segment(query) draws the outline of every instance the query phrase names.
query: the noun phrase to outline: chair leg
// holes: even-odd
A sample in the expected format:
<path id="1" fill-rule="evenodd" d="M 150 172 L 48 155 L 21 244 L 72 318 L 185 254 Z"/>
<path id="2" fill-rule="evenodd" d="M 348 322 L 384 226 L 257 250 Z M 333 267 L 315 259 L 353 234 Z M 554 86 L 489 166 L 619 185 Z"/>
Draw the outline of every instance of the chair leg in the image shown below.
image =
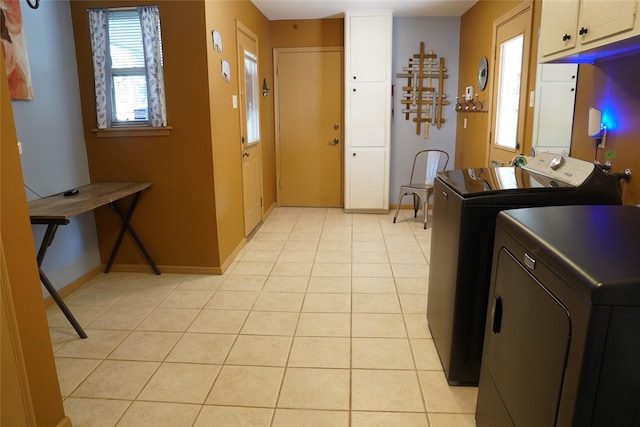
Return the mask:
<path id="1" fill-rule="evenodd" d="M 420 197 L 415 193 L 413 193 L 414 214 L 414 218 L 417 218 L 417 213 L 419 209 L 419 205 Z"/>
<path id="2" fill-rule="evenodd" d="M 396 209 L 393 220 L 393 223 L 396 223 L 396 220 L 399 213 L 401 202 L 402 199 L 404 195 L 402 191 L 401 189 L 401 191 L 398 200 Z"/>
<path id="3" fill-rule="evenodd" d="M 427 229 L 428 213 L 428 195 L 423 202 L 423 206 L 424 222 L 424 227 L 425 231 Z"/>
<path id="4" fill-rule="evenodd" d="M 424 202 L 423 200 L 424 220 L 424 228 L 426 231 L 427 227 L 428 216 L 429 200 L 430 196 L 434 193 L 432 189 L 426 192 L 426 196 Z"/>

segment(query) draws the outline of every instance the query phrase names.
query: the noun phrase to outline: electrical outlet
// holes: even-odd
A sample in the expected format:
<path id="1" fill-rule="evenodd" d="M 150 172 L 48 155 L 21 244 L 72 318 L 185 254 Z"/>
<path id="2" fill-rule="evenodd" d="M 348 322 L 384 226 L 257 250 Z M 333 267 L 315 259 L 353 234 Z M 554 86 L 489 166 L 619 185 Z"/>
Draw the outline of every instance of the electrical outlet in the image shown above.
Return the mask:
<path id="1" fill-rule="evenodd" d="M 465 100 L 470 101 L 473 99 L 473 86 L 467 86 L 465 89 Z"/>

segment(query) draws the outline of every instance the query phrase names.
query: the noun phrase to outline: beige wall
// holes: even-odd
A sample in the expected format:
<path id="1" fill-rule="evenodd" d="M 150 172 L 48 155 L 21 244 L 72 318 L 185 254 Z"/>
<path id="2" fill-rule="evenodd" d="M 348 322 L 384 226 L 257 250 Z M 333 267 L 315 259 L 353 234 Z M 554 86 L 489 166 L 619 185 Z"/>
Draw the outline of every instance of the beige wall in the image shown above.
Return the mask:
<path id="1" fill-rule="evenodd" d="M 92 68 L 87 13 L 88 7 L 123 7 L 131 4 L 123 1 L 98 0 L 71 2 L 85 134 L 91 181 L 150 181 L 154 187 L 144 194 L 131 222 L 157 264 L 165 271 L 219 272 L 244 240 L 241 164 L 240 160 L 239 109 L 232 109 L 231 96 L 238 93 L 235 23 L 238 19 L 259 35 L 260 73 L 272 88 L 272 71 L 268 21 L 249 1 L 142 1 L 137 3 L 159 4 L 162 29 L 168 124 L 172 129 L 170 136 L 98 138 L 94 132 L 95 112 Z M 275 182 L 273 136 L 273 102 L 271 97 L 261 99 L 261 116 L 263 143 L 263 188 L 265 210 L 275 203 Z M 102 260 L 106 261 L 118 231 L 118 220 L 110 211 L 103 209 L 95 213 Z M 144 265 L 143 258 L 127 236 L 116 259 L 116 265 Z M 223 39 L 223 53 L 213 52 L 210 32 L 214 29 L 220 31 Z M 231 84 L 226 83 L 220 76 L 220 59 L 226 59 L 231 65 Z"/>
<path id="2" fill-rule="evenodd" d="M 494 21 L 507 13 L 521 2 L 516 0 L 481 0 L 461 17 L 460 52 L 460 61 L 458 95 L 463 94 L 466 86 L 474 85 L 474 93 L 479 93 L 479 99 L 485 105 L 486 113 L 458 113 L 456 137 L 455 168 L 461 168 L 486 166 L 486 159 L 488 147 L 488 129 L 490 124 L 492 83 L 492 78 L 494 70 L 494 56 L 492 51 L 493 25 Z M 528 79 L 527 93 L 535 89 L 536 66 L 537 60 L 537 29 L 539 25 L 541 8 L 539 0 L 534 0 L 532 7 L 532 33 Z M 477 69 L 479 60 L 483 56 L 487 56 L 489 67 L 489 78 L 485 90 L 478 92 L 477 85 Z M 533 114 L 533 108 L 527 107 L 525 130 L 525 139 L 522 149 L 522 153 L 528 153 L 531 146 Z M 464 130 L 464 121 L 467 117 L 467 128 Z"/>
<path id="3" fill-rule="evenodd" d="M 4 56 L 0 54 L 0 226 L 0 232 L 6 265 L 6 271 L 2 276 L 7 276 L 20 337 L 30 396 L 35 412 L 36 425 L 44 427 L 56 426 L 65 419 L 53 355 L 36 261 L 20 162 L 17 150 L 17 138 L 5 71 Z M 18 396 L 8 394 L 5 382 L 11 376 L 2 375 L 2 398 L 0 403 L 2 414 L 1 424 L 9 426 L 16 417 L 20 407 L 15 405 Z"/>

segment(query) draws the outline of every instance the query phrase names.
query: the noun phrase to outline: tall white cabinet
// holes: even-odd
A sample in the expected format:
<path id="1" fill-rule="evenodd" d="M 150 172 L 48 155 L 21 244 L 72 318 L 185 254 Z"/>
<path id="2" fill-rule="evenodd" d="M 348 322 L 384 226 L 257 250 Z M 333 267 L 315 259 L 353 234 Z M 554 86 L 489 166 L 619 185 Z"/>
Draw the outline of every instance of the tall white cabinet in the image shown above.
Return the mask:
<path id="1" fill-rule="evenodd" d="M 392 15 L 390 11 L 363 12 L 347 11 L 345 17 L 345 210 L 355 212 L 386 212 L 389 208 L 391 89 L 392 37 Z"/>

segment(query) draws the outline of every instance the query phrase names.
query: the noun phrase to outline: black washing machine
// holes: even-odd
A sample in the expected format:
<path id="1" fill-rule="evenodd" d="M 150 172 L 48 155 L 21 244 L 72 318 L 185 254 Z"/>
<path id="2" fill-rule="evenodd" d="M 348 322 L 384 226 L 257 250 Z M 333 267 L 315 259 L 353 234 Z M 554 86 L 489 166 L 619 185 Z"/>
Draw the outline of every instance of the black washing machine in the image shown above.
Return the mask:
<path id="1" fill-rule="evenodd" d="M 640 209 L 630 206 L 564 206 L 519 209 L 502 212 L 498 215 L 486 331 L 476 414 L 477 427 L 640 426 L 640 339 L 640 265 L 637 255 L 640 251 Z"/>
<path id="2" fill-rule="evenodd" d="M 436 177 L 434 190 L 430 268 L 427 308 L 427 321 L 449 385 L 477 385 L 479 380 L 487 302 L 490 281 L 496 215 L 502 210 L 516 208 L 542 206 L 596 204 L 621 204 L 621 192 L 619 180 L 596 167 L 591 163 L 567 157 L 559 165 L 551 163 L 559 157 L 549 153 L 542 153 L 527 162 L 524 168 L 510 167 L 480 168 L 445 171 Z"/>

